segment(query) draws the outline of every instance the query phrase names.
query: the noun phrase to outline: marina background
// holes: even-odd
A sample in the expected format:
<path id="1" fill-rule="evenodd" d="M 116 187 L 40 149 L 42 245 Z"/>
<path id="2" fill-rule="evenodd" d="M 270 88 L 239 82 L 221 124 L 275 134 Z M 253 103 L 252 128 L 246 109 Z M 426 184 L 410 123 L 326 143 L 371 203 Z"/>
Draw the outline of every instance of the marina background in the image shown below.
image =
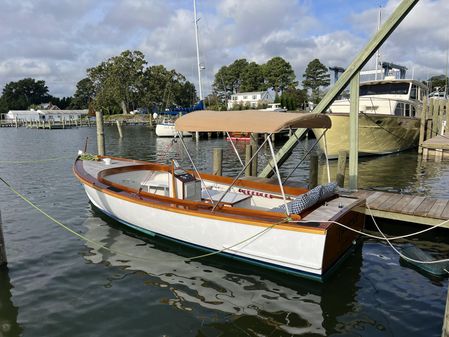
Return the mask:
<path id="1" fill-rule="evenodd" d="M 191 262 L 184 261 L 186 256 L 198 255 L 195 251 L 124 231 L 122 227 L 92 209 L 80 185 L 72 175 L 71 166 L 78 150 L 84 147 L 85 138 L 89 136 L 89 149 L 95 153 L 95 128 L 83 128 L 47 131 L 21 128 L 5 128 L 0 134 L 0 165 L 3 178 L 47 212 L 76 231 L 119 251 L 145 258 L 135 259 L 96 249 L 74 237 L 41 215 L 5 188 L 0 189 L 0 199 L 4 232 L 9 262 L 7 271 L 1 269 L 0 314 L 1 332 L 6 336 L 74 336 L 97 335 L 120 336 L 125 332 L 133 336 L 163 335 L 172 336 L 251 336 L 256 334 L 282 336 L 300 335 L 309 336 L 349 335 L 372 336 L 440 336 L 446 298 L 447 280 L 431 279 L 405 264 L 386 244 L 366 238 L 326 283 L 320 284 L 259 269 L 218 257 Z M 392 191 L 437 197 L 448 198 L 449 162 L 424 161 L 413 151 L 381 157 L 359 159 L 359 188 L 381 187 Z M 116 126 L 107 126 L 105 132 L 108 154 L 138 159 L 164 161 L 174 156 L 187 165 L 169 139 L 156 138 L 152 131 L 143 126 L 123 126 L 125 137 L 120 139 Z M 210 171 L 213 147 L 224 147 L 224 175 L 234 175 L 238 169 L 231 146 L 222 139 L 205 140 L 186 141 L 201 170 Z M 398 246 L 413 244 L 441 258 L 449 248 L 446 230 L 437 230 L 417 238 L 397 242 Z M 417 229 L 413 226 L 384 221 L 379 224 L 389 234 L 409 233 Z M 294 161 L 313 141 L 304 140 L 281 170 L 288 171 Z M 305 161 L 294 178 L 307 180 L 309 163 Z M 336 163 L 331 163 L 331 174 L 335 175 Z M 262 154 L 259 163 L 263 167 L 265 158 Z"/>

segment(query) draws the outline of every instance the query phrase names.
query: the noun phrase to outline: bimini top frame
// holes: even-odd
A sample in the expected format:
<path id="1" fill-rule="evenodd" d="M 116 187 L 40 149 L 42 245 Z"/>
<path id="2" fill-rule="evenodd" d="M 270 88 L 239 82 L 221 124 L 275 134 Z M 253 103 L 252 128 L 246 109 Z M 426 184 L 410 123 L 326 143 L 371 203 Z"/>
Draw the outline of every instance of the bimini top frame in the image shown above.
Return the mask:
<path id="1" fill-rule="evenodd" d="M 269 134 L 250 159 L 244 166 L 227 189 L 223 194 L 218 202 L 214 203 L 209 194 L 209 197 L 214 205 L 213 210 L 218 206 L 221 201 L 244 172 L 246 168 L 252 162 L 266 142 L 268 142 L 273 159 L 276 158 L 271 140 L 271 135 L 287 128 L 323 128 L 327 129 L 331 127 L 331 119 L 325 114 L 307 113 L 303 114 L 295 113 L 267 112 L 268 111 L 248 110 L 243 113 L 239 111 L 207 111 L 203 110 L 190 113 L 177 119 L 175 123 L 176 133 L 175 137 L 178 136 L 200 180 L 205 185 L 185 145 L 181 134 L 183 131 L 192 132 L 240 132 L 263 133 Z M 287 200 L 284 191 L 282 181 L 279 170 L 275 161 L 275 168 L 287 215 L 290 216 L 287 204 Z"/>

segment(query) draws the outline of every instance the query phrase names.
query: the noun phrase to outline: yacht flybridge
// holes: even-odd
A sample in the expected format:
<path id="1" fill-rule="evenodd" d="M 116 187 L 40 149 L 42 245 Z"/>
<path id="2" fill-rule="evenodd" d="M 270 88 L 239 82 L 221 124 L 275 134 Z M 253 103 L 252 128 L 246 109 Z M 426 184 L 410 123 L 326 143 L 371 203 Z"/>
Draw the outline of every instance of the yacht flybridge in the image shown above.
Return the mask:
<path id="1" fill-rule="evenodd" d="M 364 215 L 356 212 L 354 208 L 364 206 L 365 200 L 339 196 L 333 183 L 308 189 L 289 186 L 283 183 L 277 165 L 275 168 L 279 185 L 239 179 L 248 164 L 244 165 L 236 177 L 232 178 L 199 172 L 189 153 L 182 137 L 178 137 L 191 162 L 192 170 L 183 169 L 174 161 L 169 165 L 112 157 L 101 157 L 97 160 L 84 160 L 86 156 L 80 155 L 74 163 L 74 173 L 83 185 L 90 201 L 101 211 L 125 225 L 147 234 L 154 235 L 198 248 L 204 251 L 217 253 L 262 266 L 315 279 L 322 280 L 344 255 L 353 244 L 364 224 Z M 186 132 L 213 132 L 217 131 L 238 132 L 275 133 L 287 128 L 331 128 L 331 119 L 323 114 L 298 114 L 263 111 L 248 111 L 243 114 L 234 111 L 220 112 L 203 110 L 190 113 L 178 119 L 175 124 L 177 133 Z M 253 159 L 267 142 L 273 157 L 274 153 L 271 137 L 267 137 L 253 156 Z"/>

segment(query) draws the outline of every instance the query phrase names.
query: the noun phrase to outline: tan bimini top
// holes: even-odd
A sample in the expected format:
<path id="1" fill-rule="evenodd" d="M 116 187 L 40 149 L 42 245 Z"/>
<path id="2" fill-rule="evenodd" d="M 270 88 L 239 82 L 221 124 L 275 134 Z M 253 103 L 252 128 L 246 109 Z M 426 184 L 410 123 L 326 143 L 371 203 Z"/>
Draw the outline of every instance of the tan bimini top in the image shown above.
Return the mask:
<path id="1" fill-rule="evenodd" d="M 327 115 L 314 113 L 290 113 L 269 111 L 257 110 L 229 111 L 217 111 L 201 110 L 189 113 L 177 119 L 175 123 L 175 127 L 177 131 L 204 132 L 218 132 L 222 131 L 235 132 L 270 133 L 276 133 L 287 128 L 331 128 L 331 120 Z"/>

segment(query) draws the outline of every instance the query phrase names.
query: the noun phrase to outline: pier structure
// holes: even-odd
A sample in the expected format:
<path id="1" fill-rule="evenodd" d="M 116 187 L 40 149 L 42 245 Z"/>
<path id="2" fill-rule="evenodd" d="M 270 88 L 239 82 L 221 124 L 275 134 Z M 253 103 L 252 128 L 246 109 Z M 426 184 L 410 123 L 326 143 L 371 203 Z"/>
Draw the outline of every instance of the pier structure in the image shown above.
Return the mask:
<path id="1" fill-rule="evenodd" d="M 412 9 L 418 2 L 418 0 L 402 0 L 401 2 L 390 16 L 384 23 L 373 37 L 359 53 L 332 87 L 314 109 L 313 112 L 318 113 L 324 113 L 334 100 L 348 85 L 351 82 L 355 84 L 354 78 L 359 76 L 359 73 L 363 67 L 371 58 Z M 285 162 L 292 153 L 293 149 L 307 130 L 302 128 L 296 130 L 285 144 L 278 152 L 275 159 L 278 166 Z M 271 177 L 274 172 L 275 165 L 272 159 L 261 172 L 258 177 Z M 356 119 L 352 117 L 351 129 L 353 133 L 357 133 L 356 124 Z M 350 158 L 350 168 L 354 166 L 354 162 L 351 158 L 358 155 L 351 150 L 349 154 Z M 350 181 L 354 182 L 357 180 L 357 171 L 355 171 Z M 354 112 L 352 108 L 350 114 L 358 114 L 358 110 Z M 358 144 L 354 144 L 351 148 L 358 149 Z M 359 89 L 354 87 L 353 93 Z M 355 140 L 357 140 L 357 136 L 354 136 Z M 356 186 L 351 187 L 356 188 Z"/>
<path id="2" fill-rule="evenodd" d="M 449 158 L 449 133 L 447 129 L 449 126 L 449 100 L 438 98 L 431 98 L 428 105 L 424 100 L 423 109 L 421 113 L 421 123 L 419 145 L 418 152 L 423 154 L 423 159 L 427 159 L 434 156 L 435 161 L 441 161 L 443 157 Z"/>

